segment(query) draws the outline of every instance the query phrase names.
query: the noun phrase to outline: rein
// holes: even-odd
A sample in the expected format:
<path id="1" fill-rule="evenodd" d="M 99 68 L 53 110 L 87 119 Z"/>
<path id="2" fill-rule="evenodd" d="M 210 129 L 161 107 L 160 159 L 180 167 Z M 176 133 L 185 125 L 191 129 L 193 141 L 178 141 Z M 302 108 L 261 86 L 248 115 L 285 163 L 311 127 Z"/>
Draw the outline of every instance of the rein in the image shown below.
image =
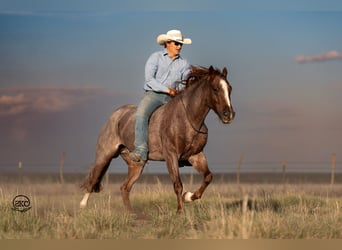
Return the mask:
<path id="1" fill-rule="evenodd" d="M 200 126 L 199 129 L 196 129 L 189 118 L 188 114 L 187 109 L 183 101 L 182 95 L 181 94 L 180 98 L 183 108 L 184 108 L 187 119 L 191 126 L 197 133 L 204 134 L 208 134 L 208 132 L 206 131 L 201 131 L 201 129 L 203 125 L 203 122 Z"/>

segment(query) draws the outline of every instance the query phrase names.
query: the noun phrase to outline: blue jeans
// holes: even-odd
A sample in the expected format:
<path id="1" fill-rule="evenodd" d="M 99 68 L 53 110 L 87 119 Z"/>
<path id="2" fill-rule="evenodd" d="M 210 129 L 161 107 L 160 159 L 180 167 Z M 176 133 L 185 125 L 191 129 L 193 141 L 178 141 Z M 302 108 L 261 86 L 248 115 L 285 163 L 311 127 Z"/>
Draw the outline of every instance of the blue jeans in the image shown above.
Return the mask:
<path id="1" fill-rule="evenodd" d="M 138 106 L 136 114 L 135 133 L 135 143 L 134 141 L 135 148 L 134 152 L 145 160 L 147 160 L 148 148 L 148 129 L 149 119 L 152 113 L 160 106 L 170 101 L 173 98 L 164 93 L 159 93 L 151 91 L 146 91 L 144 96 Z"/>

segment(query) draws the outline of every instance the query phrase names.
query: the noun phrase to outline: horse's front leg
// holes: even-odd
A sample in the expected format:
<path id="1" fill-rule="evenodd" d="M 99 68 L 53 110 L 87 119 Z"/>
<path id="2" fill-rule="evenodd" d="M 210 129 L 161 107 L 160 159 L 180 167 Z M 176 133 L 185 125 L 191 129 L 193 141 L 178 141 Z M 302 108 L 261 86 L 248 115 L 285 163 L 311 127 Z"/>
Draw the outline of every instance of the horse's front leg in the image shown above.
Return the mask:
<path id="1" fill-rule="evenodd" d="M 176 156 L 176 154 L 173 154 L 169 152 L 166 158 L 166 162 L 170 177 L 174 187 L 174 191 L 177 197 L 177 213 L 182 213 L 183 211 L 183 202 L 182 197 L 183 187 L 179 173 L 178 160 Z"/>
<path id="2" fill-rule="evenodd" d="M 193 201 L 202 197 L 202 195 L 208 186 L 211 182 L 213 177 L 208 167 L 208 164 L 204 152 L 199 152 L 201 153 L 191 156 L 188 160 L 192 165 L 199 173 L 203 175 L 203 181 L 199 189 L 193 193 L 189 192 L 185 192 L 183 196 L 184 201 L 189 202 Z"/>

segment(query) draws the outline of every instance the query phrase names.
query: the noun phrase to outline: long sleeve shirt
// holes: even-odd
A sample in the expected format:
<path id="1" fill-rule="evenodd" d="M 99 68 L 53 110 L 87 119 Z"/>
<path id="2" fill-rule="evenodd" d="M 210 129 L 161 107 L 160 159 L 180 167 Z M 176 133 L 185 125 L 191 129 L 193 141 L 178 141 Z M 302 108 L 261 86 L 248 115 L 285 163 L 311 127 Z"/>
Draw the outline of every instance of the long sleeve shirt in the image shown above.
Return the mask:
<path id="1" fill-rule="evenodd" d="M 185 80 L 190 70 L 190 65 L 187 60 L 183 58 L 179 55 L 173 61 L 169 56 L 166 50 L 162 51 L 159 51 L 152 54 L 148 59 L 145 66 L 145 80 L 144 89 L 149 91 L 151 90 L 157 92 L 167 92 L 169 88 L 178 89 L 178 81 Z"/>

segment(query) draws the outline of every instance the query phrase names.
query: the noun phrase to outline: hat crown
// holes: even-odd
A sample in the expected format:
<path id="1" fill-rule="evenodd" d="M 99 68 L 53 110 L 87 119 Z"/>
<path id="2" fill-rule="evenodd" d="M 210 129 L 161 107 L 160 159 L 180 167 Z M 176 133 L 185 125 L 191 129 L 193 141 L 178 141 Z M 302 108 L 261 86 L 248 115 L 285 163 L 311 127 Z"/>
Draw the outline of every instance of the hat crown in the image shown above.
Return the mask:
<path id="1" fill-rule="evenodd" d="M 181 31 L 177 30 L 171 30 L 167 32 L 167 36 L 171 39 L 169 40 L 182 41 L 183 41 L 183 37 Z"/>

